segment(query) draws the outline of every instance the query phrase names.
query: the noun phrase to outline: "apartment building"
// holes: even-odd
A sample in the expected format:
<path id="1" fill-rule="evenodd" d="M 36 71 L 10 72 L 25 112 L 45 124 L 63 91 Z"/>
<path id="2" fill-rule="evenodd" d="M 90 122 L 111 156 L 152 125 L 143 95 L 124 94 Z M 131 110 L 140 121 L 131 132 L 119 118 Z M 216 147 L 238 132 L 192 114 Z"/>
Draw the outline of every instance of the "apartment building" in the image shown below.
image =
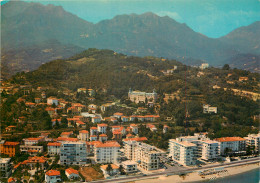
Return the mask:
<path id="1" fill-rule="evenodd" d="M 38 153 L 42 153 L 43 151 L 43 146 L 30 146 L 20 145 L 20 150 L 21 152 L 25 152 L 32 155 L 35 154 L 36 155 Z"/>
<path id="2" fill-rule="evenodd" d="M 78 139 L 85 141 L 88 141 L 89 139 L 89 132 L 86 130 L 83 130 L 79 131 Z"/>
<path id="3" fill-rule="evenodd" d="M 1 170 L 0 178 L 10 177 L 9 176 L 11 175 L 12 171 L 11 162 L 11 158 L 0 158 L 0 172 Z"/>
<path id="4" fill-rule="evenodd" d="M 57 142 L 51 142 L 47 144 L 48 148 L 48 154 L 51 155 L 60 155 L 60 151 L 61 143 Z"/>
<path id="5" fill-rule="evenodd" d="M 120 151 L 120 144 L 118 142 L 114 141 L 107 141 L 104 143 L 98 143 L 94 144 L 94 158 L 97 164 L 98 163 L 102 164 L 107 163 L 117 163 L 119 159 Z"/>
<path id="6" fill-rule="evenodd" d="M 107 127 L 108 125 L 103 123 L 101 124 L 97 124 L 97 129 L 99 133 L 105 134 L 107 129 Z"/>
<path id="7" fill-rule="evenodd" d="M 87 163 L 87 158 L 86 143 L 82 142 L 64 142 L 61 144 L 60 153 L 60 164 L 63 165 L 82 165 Z"/>
<path id="8" fill-rule="evenodd" d="M 144 169 L 145 170 L 155 170 L 159 169 L 160 155 L 161 157 L 163 153 L 164 155 L 164 152 L 155 147 L 145 143 L 134 141 L 128 140 L 130 141 L 124 141 L 124 151 L 125 155 L 128 159 L 136 162 L 138 166 Z"/>
<path id="9" fill-rule="evenodd" d="M 19 142 L 13 142 L 5 141 L 1 141 L 0 146 L 1 150 L 1 154 L 4 154 L 9 156 L 10 157 L 14 157 L 17 152 L 18 154 L 19 150 Z"/>
<path id="10" fill-rule="evenodd" d="M 197 160 L 197 145 L 193 143 L 192 144 L 189 140 L 187 141 L 183 140 L 183 138 L 178 138 L 176 139 L 170 139 L 169 142 L 169 156 L 175 161 L 182 165 L 188 166 L 193 165 L 195 165 Z"/>
<path id="11" fill-rule="evenodd" d="M 219 145 L 217 141 L 209 140 L 204 140 L 206 141 L 199 140 L 201 141 L 197 141 L 198 147 L 198 157 L 199 157 L 204 160 L 213 160 L 218 158 L 219 156 Z"/>
<path id="12" fill-rule="evenodd" d="M 31 146 L 39 143 L 40 142 L 44 141 L 44 138 L 40 137 L 36 138 L 27 138 L 23 139 L 25 145 L 27 146 Z"/>
<path id="13" fill-rule="evenodd" d="M 233 152 L 245 151 L 246 147 L 246 139 L 239 137 L 223 137 L 221 138 L 217 138 L 214 140 L 218 141 L 220 148 L 220 155 L 224 155 L 228 153 Z"/>
<path id="14" fill-rule="evenodd" d="M 243 138 L 246 139 L 246 145 L 249 146 L 254 146 L 256 151 L 259 151 L 260 139 L 260 133 L 256 134 L 249 134 L 247 137 Z"/>

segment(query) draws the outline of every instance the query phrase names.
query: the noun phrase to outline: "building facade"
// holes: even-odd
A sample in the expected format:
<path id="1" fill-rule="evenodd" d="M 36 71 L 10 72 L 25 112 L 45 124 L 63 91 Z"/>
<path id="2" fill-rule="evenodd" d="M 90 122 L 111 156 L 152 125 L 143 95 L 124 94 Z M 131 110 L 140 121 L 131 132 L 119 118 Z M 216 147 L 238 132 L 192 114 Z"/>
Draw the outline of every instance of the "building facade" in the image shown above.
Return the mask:
<path id="1" fill-rule="evenodd" d="M 83 165 L 87 163 L 87 158 L 86 143 L 80 142 L 64 142 L 61 144 L 60 153 L 60 164 L 63 165 Z"/>
<path id="2" fill-rule="evenodd" d="M 218 138 L 214 140 L 218 141 L 220 148 L 220 155 L 224 155 L 230 153 L 238 152 L 241 151 L 245 151 L 246 147 L 246 139 L 239 137 L 221 137 L 223 138 Z"/>
<path id="3" fill-rule="evenodd" d="M 138 104 L 138 103 L 142 102 L 145 103 L 149 101 L 155 103 L 157 99 L 157 92 L 156 94 L 155 90 L 151 93 L 142 92 L 138 91 L 132 91 L 132 89 L 129 89 L 128 96 L 129 100 Z"/>
<path id="4" fill-rule="evenodd" d="M 107 163 L 117 163 L 119 159 L 120 151 L 120 144 L 115 141 L 108 141 L 104 143 L 98 143 L 94 145 L 94 158 L 97 164 L 98 163 L 102 164 Z"/>
<path id="5" fill-rule="evenodd" d="M 155 147 L 145 143 L 130 140 L 128 141 L 124 141 L 124 151 L 125 155 L 128 159 L 137 163 L 137 165 L 145 170 L 149 171 L 150 170 L 155 170 L 159 169 L 160 158 L 164 152 L 160 150 Z"/>

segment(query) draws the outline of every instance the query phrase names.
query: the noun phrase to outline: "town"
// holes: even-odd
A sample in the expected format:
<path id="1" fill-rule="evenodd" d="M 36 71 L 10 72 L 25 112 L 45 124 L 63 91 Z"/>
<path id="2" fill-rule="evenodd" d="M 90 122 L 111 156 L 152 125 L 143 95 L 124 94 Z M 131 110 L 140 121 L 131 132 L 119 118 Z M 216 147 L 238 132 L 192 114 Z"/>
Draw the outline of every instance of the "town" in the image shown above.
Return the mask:
<path id="1" fill-rule="evenodd" d="M 52 96 L 53 92 L 48 88 L 39 86 L 35 88 L 29 85 L 14 85 L 2 81 L 2 99 L 5 103 L 12 99 L 19 106 L 16 110 L 16 116 L 15 125 L 9 125 L 2 129 L 0 146 L 1 152 L 1 179 L 10 182 L 44 182 L 51 183 L 58 182 L 107 180 L 124 178 L 137 176 L 146 177 L 157 173 L 175 171 L 184 171 L 194 168 L 205 168 L 209 166 L 216 167 L 226 163 L 239 162 L 249 158 L 259 157 L 260 133 L 250 134 L 244 137 L 232 136 L 211 139 L 208 131 L 199 131 L 187 132 L 187 127 L 182 129 L 180 133 L 173 139 L 170 135 L 174 129 L 176 132 L 178 127 L 172 125 L 172 118 L 168 117 L 163 120 L 160 116 L 160 107 L 158 103 L 159 96 L 155 89 L 150 93 L 143 91 L 135 91 L 130 88 L 127 94 L 127 101 L 122 103 L 115 98 L 103 103 L 97 101 L 101 91 L 85 88 L 78 88 L 75 92 L 65 91 L 60 95 Z M 214 115 L 218 113 L 218 108 L 204 103 L 200 109 L 202 114 L 209 115 Z M 149 138 L 160 133 L 166 137 L 166 146 L 154 145 Z M 163 101 L 167 103 L 178 97 L 178 93 L 173 94 L 165 94 Z M 89 104 L 85 105 L 80 102 L 81 98 L 86 98 Z"/>

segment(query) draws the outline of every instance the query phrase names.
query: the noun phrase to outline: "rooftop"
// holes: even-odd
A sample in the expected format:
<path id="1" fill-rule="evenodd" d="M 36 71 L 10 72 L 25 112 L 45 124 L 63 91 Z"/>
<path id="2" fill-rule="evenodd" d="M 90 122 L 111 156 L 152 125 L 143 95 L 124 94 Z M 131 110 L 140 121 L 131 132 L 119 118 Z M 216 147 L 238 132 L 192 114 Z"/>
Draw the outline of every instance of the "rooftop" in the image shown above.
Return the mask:
<path id="1" fill-rule="evenodd" d="M 46 175 L 51 176 L 60 176 L 60 171 L 54 170 L 48 170 L 50 171 L 46 172 Z"/>
<path id="2" fill-rule="evenodd" d="M 65 170 L 68 174 L 79 174 L 78 171 L 72 168 L 69 168 Z"/>
<path id="3" fill-rule="evenodd" d="M 236 141 L 246 141 L 246 139 L 239 137 L 223 137 L 221 138 L 216 138 L 215 140 L 219 142 L 223 142 Z"/>

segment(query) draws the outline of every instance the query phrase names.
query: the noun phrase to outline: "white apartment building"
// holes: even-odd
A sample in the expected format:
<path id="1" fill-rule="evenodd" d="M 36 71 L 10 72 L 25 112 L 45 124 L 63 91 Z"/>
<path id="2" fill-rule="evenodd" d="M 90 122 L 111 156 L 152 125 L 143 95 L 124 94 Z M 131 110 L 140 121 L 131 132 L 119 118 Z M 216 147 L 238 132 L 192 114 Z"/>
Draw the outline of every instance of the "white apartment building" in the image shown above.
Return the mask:
<path id="1" fill-rule="evenodd" d="M 102 164 L 107 163 L 117 163 L 119 158 L 120 152 L 120 144 L 118 142 L 114 141 L 108 141 L 104 143 L 98 143 L 94 145 L 94 158 L 97 164 L 98 163 Z"/>
<path id="2" fill-rule="evenodd" d="M 246 147 L 246 139 L 239 137 L 221 137 L 223 138 L 218 138 L 214 140 L 218 141 L 220 148 L 220 155 L 224 155 L 228 152 L 233 152 L 244 151 Z"/>
<path id="3" fill-rule="evenodd" d="M 61 143 L 57 142 L 52 142 L 54 143 L 51 142 L 47 144 L 48 148 L 48 154 L 51 155 L 60 155 L 60 153 Z"/>
<path id="4" fill-rule="evenodd" d="M 86 164 L 87 160 L 87 154 L 86 147 L 86 143 L 80 142 L 63 142 L 61 146 L 60 153 L 60 164 L 63 165 L 81 165 Z"/>
<path id="5" fill-rule="evenodd" d="M 47 104 L 51 105 L 55 104 L 57 107 L 58 103 L 58 99 L 54 97 L 50 97 L 48 98 L 47 99 Z"/>
<path id="6" fill-rule="evenodd" d="M 217 113 L 217 107 L 211 107 L 211 106 L 207 104 L 203 104 L 203 113 Z"/>
<path id="7" fill-rule="evenodd" d="M 35 152 L 37 154 L 38 153 L 42 153 L 43 151 L 43 146 L 30 146 L 20 145 L 20 151 L 23 152 L 30 153 L 31 152 Z"/>
<path id="8" fill-rule="evenodd" d="M 217 141 L 210 140 L 206 140 L 204 141 L 197 141 L 198 143 L 198 155 L 201 159 L 206 160 L 213 160 L 219 157 L 219 145 Z"/>
<path id="9" fill-rule="evenodd" d="M 97 124 L 97 129 L 99 133 L 105 134 L 107 129 L 107 127 L 108 125 L 103 123 L 101 124 Z"/>
<path id="10" fill-rule="evenodd" d="M 256 134 L 250 134 L 246 137 L 243 139 L 246 139 L 246 145 L 249 146 L 255 146 L 255 150 L 258 151 L 259 151 L 260 139 L 260 133 Z"/>
<path id="11" fill-rule="evenodd" d="M 78 139 L 85 141 L 88 141 L 89 139 L 89 132 L 86 130 L 81 130 L 83 131 L 79 131 Z"/>
<path id="12" fill-rule="evenodd" d="M 186 141 L 180 138 L 175 139 L 170 139 L 169 142 L 169 156 L 173 158 L 172 159 L 180 164 L 188 166 L 193 165 L 195 165 L 197 160 L 197 145 L 188 141 Z"/>
<path id="13" fill-rule="evenodd" d="M 31 146 L 37 144 L 42 141 L 44 141 L 44 138 L 37 137 L 39 138 L 27 138 L 23 139 L 25 145 L 27 146 Z"/>
<path id="14" fill-rule="evenodd" d="M 125 156 L 130 160 L 137 162 L 138 166 L 144 169 L 145 170 L 155 170 L 159 169 L 160 156 L 163 154 L 164 154 L 164 152 L 155 147 L 145 143 L 134 141 L 130 141 L 132 140 L 128 141 L 124 141 L 124 148 Z"/>
<path id="15" fill-rule="evenodd" d="M 1 172 L 0 177 L 9 177 L 11 175 L 12 171 L 11 162 L 11 158 L 0 158 L 0 168 Z"/>

